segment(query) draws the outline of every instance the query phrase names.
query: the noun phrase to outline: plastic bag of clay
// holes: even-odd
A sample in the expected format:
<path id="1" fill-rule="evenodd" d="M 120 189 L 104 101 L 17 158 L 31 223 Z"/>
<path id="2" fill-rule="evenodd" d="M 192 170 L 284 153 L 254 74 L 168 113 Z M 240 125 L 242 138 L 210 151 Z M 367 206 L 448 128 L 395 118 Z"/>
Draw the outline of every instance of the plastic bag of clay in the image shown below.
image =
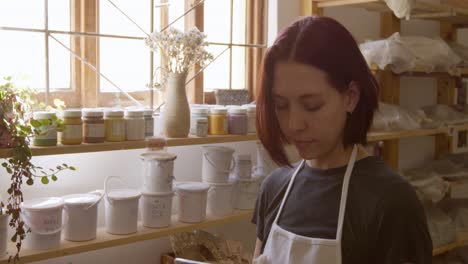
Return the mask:
<path id="1" fill-rule="evenodd" d="M 425 166 L 428 170 L 432 171 L 433 174 L 446 180 L 450 180 L 451 181 L 464 179 L 468 178 L 468 171 L 464 168 L 451 161 L 447 159 L 442 159 L 440 160 L 432 161 L 426 164 Z"/>
<path id="2" fill-rule="evenodd" d="M 456 239 L 456 233 L 455 226 L 451 218 L 440 209 L 430 204 L 425 204 L 425 209 L 429 230 L 432 240 L 434 248 L 438 247 L 454 242 Z"/>
<path id="3" fill-rule="evenodd" d="M 421 123 L 423 119 L 421 115 L 416 112 L 412 112 L 395 105 L 387 104 L 383 103 L 379 103 L 379 109 L 375 112 L 372 128 L 373 131 L 383 131 L 406 130 L 411 130 L 421 128 Z"/>
<path id="4" fill-rule="evenodd" d="M 432 203 L 436 203 L 442 200 L 447 194 L 449 190 L 449 184 L 440 177 L 437 176 L 425 169 L 413 169 L 402 173 L 415 189 L 418 196 L 421 201 L 431 201 Z"/>
<path id="5" fill-rule="evenodd" d="M 457 74 L 456 69 L 462 60 L 450 47 L 446 42 L 439 38 L 430 38 L 422 36 L 399 36 L 398 36 L 403 44 L 416 58 L 416 65 L 423 68 L 428 72 L 439 71 L 446 71 L 450 73 Z"/>
<path id="6" fill-rule="evenodd" d="M 413 3 L 414 5 L 414 0 L 385 0 L 386 3 L 388 7 L 392 10 L 396 17 L 401 18 L 410 19 L 411 12 L 412 8 Z"/>
<path id="7" fill-rule="evenodd" d="M 455 225 L 455 229 L 457 233 L 457 234 L 464 233 L 468 233 L 468 207 L 466 204 L 466 200 L 462 200 L 458 201 L 452 200 L 450 203 L 448 210 L 449 214 L 453 221 Z"/>
<path id="8" fill-rule="evenodd" d="M 464 123 L 468 122 L 468 115 L 462 112 L 457 111 L 450 106 L 446 105 L 442 105 L 438 105 L 428 106 L 422 108 L 428 118 L 429 118 L 433 121 L 433 125 L 441 126 L 448 125 Z"/>
<path id="9" fill-rule="evenodd" d="M 370 65 L 376 65 L 379 69 L 384 70 L 388 65 L 392 71 L 398 74 L 401 73 L 406 72 L 414 68 L 416 64 L 416 57 L 403 45 L 399 39 L 399 35 L 394 34 L 387 39 L 367 42 L 360 44 L 360 49 L 369 66 Z"/>
<path id="10" fill-rule="evenodd" d="M 449 44 L 452 49 L 462 60 L 460 64 L 460 65 L 467 66 L 468 66 L 468 47 L 463 45 L 459 43 L 454 42 Z"/>

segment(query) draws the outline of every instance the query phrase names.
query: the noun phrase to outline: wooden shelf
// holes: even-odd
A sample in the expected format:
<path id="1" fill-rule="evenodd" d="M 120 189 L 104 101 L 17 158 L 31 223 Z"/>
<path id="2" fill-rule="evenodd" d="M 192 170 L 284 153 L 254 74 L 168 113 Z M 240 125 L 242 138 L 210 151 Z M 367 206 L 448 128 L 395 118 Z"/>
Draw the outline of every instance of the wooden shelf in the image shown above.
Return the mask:
<path id="1" fill-rule="evenodd" d="M 93 144 L 69 145 L 61 145 L 50 147 L 40 147 L 32 146 L 32 152 L 34 156 L 66 154 L 78 153 L 95 152 L 120 150 L 137 149 L 145 148 L 145 141 L 125 141 L 123 142 L 109 142 Z M 215 136 L 211 136 L 200 138 L 196 137 L 182 138 L 171 138 L 167 139 L 167 146 L 176 146 L 197 145 L 204 144 L 221 143 L 256 140 L 257 138 L 256 134 L 250 134 L 248 135 L 237 135 Z M 0 158 L 8 158 L 11 154 L 11 149 L 0 149 Z"/>
<path id="2" fill-rule="evenodd" d="M 398 139 L 404 138 L 415 137 L 428 136 L 432 136 L 442 134 L 447 134 L 447 128 L 439 128 L 437 129 L 428 129 L 408 130 L 402 131 L 380 132 L 373 132 L 369 133 L 368 137 L 368 141 L 373 142 L 378 141 Z"/>
<path id="3" fill-rule="evenodd" d="M 459 235 L 457 241 L 454 242 L 435 249 L 433 251 L 433 256 L 441 255 L 450 251 L 457 248 L 462 247 L 468 244 L 468 233 L 463 234 Z"/>
<path id="4" fill-rule="evenodd" d="M 72 255 L 75 254 L 97 250 L 112 247 L 169 236 L 170 235 L 176 233 L 189 231 L 197 229 L 202 229 L 226 224 L 242 220 L 249 220 L 252 214 L 252 210 L 236 210 L 233 214 L 223 217 L 209 219 L 201 223 L 189 224 L 177 222 L 175 214 L 172 220 L 172 226 L 167 228 L 155 229 L 147 228 L 139 226 L 137 233 L 126 235 L 113 235 L 106 233 L 103 228 L 98 229 L 97 238 L 93 240 L 84 242 L 73 242 L 62 240 L 60 247 L 56 249 L 46 250 L 34 250 L 22 249 L 20 255 L 21 263 L 25 263 Z M 16 250 L 13 243 L 9 243 L 8 251 L 11 255 Z M 8 264 L 8 257 L 0 257 L 0 264 Z"/>
<path id="5" fill-rule="evenodd" d="M 80 153 L 95 152 L 110 151 L 136 149 L 140 149 L 145 147 L 145 141 L 126 141 L 124 142 L 108 142 L 96 144 L 66 145 L 61 145 L 50 147 L 32 147 L 32 152 L 34 156 L 54 155 Z M 197 138 L 193 137 L 187 138 L 173 138 L 167 139 L 167 147 L 177 146 L 196 145 L 219 143 L 222 143 L 257 140 L 257 135 L 253 134 L 248 135 L 243 135 L 211 136 L 203 138 Z M 398 139 L 403 138 L 427 136 L 432 136 L 442 134 L 447 134 L 448 130 L 447 128 L 440 128 L 438 129 L 424 129 L 401 131 L 379 132 L 370 132 L 368 136 L 368 141 L 373 142 L 377 141 Z M 8 158 L 11 153 L 11 149 L 4 149 L 0 149 L 0 158 Z"/>
<path id="6" fill-rule="evenodd" d="M 428 72 L 421 67 L 416 67 L 410 71 L 401 73 L 396 75 L 407 76 L 419 76 L 423 77 L 432 76 L 434 77 L 446 75 L 451 75 L 447 72 L 436 71 L 432 72 Z M 457 72 L 450 76 L 468 76 L 468 67 L 458 67 L 456 71 Z M 387 66 L 385 70 L 379 69 L 377 65 L 370 65 L 369 67 L 371 71 L 375 74 L 381 71 L 390 71 L 392 70 L 388 67 Z"/>
<path id="7" fill-rule="evenodd" d="M 468 4 L 466 1 L 448 0 L 441 0 L 439 4 L 427 1 L 428 0 L 415 0 L 412 11 L 411 18 L 414 19 L 423 19 L 449 22 L 459 26 L 468 26 Z M 387 12 L 391 11 L 386 4 L 384 0 L 312 0 L 317 3 L 318 8 L 345 6 L 351 6 L 365 9 L 369 11 L 380 12 Z"/>

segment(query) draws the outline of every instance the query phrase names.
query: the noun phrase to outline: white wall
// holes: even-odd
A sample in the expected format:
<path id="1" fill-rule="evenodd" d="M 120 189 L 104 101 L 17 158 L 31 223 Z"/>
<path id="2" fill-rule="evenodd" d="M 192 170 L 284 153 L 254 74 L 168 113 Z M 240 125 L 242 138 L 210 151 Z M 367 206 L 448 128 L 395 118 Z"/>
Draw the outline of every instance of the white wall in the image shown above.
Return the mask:
<path id="1" fill-rule="evenodd" d="M 65 163 L 78 167 L 76 172 L 68 171 L 58 175 L 58 181 L 43 185 L 38 181 L 32 186 L 24 186 L 24 196 L 28 199 L 39 197 L 59 196 L 76 193 L 83 193 L 102 188 L 104 179 L 108 176 L 119 176 L 132 188 L 138 189 L 141 184 L 142 167 L 138 156 L 145 150 L 127 150 L 125 151 L 116 151 L 95 153 L 73 154 L 35 157 L 33 161 L 36 165 L 46 167 Z M 170 252 L 171 248 L 167 238 L 152 240 L 122 246 L 39 262 L 37 264 L 86 263 L 92 264 L 105 263 L 123 264 L 132 263 L 150 264 L 159 263 L 160 254 Z M 201 146 L 187 146 L 185 147 L 172 147 L 167 150 L 178 155 L 175 164 L 175 176 L 178 181 L 201 181 Z M 239 222 L 209 230 L 223 235 L 232 239 L 241 239 L 249 250 L 253 251 L 255 239 L 255 226 L 248 221 Z M 256 145 L 254 141 L 222 144 L 233 148 L 239 153 L 251 154 L 255 161 L 256 155 Z M 0 176 L 1 196 L 7 197 L 5 190 L 9 183 L 9 177 L 4 170 L 0 170 Z M 104 207 L 102 202 L 99 207 L 99 226 L 104 226 Z M 110 186 L 119 187 L 119 183 L 114 183 Z"/>

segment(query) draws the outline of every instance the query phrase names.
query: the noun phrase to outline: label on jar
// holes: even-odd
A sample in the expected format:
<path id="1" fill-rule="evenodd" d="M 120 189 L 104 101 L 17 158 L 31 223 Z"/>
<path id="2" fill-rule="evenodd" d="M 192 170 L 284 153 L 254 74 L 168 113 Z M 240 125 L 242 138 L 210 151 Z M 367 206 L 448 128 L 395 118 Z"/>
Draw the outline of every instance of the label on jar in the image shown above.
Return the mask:
<path id="1" fill-rule="evenodd" d="M 36 136 L 36 138 L 42 140 L 55 139 L 57 138 L 57 134 L 56 130 L 54 126 L 45 126 L 40 128 L 41 134 Z M 46 132 L 47 130 L 47 133 L 42 133 L 45 132 Z"/>
<path id="2" fill-rule="evenodd" d="M 85 137 L 90 137 L 103 138 L 104 136 L 104 124 L 87 124 L 83 127 L 85 127 L 84 131 Z"/>
<path id="3" fill-rule="evenodd" d="M 66 139 L 75 139 L 82 138 L 82 126 L 80 125 L 65 125 L 64 131 L 62 132 L 61 133 L 61 138 Z"/>
<path id="4" fill-rule="evenodd" d="M 125 121 L 123 120 L 119 121 L 113 121 L 112 124 L 112 136 L 117 136 L 117 137 L 126 135 L 125 134 Z"/>
<path id="5" fill-rule="evenodd" d="M 153 134 L 154 126 L 154 121 L 151 119 L 147 120 L 145 120 L 145 135 Z"/>

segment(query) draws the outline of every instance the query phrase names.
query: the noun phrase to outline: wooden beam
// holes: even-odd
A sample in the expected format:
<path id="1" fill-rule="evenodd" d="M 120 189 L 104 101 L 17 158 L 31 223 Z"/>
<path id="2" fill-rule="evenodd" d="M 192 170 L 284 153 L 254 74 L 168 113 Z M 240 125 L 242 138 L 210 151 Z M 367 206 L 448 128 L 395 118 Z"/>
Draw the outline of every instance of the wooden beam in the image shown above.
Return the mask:
<path id="1" fill-rule="evenodd" d="M 315 1 L 311 0 L 301 0 L 301 8 L 300 12 L 301 16 L 305 16 L 314 15 L 323 16 L 323 8 L 319 7 L 319 3 Z"/>
<path id="2" fill-rule="evenodd" d="M 437 79 L 437 85 L 438 89 L 437 94 L 437 103 L 440 104 L 452 105 L 455 101 L 455 95 L 456 87 L 454 78 L 450 76 L 439 76 Z M 435 159 L 440 158 L 448 153 L 449 153 L 451 144 L 451 137 L 443 135 L 436 136 L 435 149 Z M 445 22 L 440 22 L 440 35 L 444 40 L 449 41 L 455 41 L 457 37 L 455 28 L 452 24 Z"/>
<path id="3" fill-rule="evenodd" d="M 203 73 L 201 73 L 193 80 L 186 86 L 187 92 L 187 96 L 190 103 L 201 104 L 204 102 L 204 92 Z M 185 29 L 188 30 L 196 26 L 200 31 L 204 32 L 204 4 L 199 5 L 185 16 Z M 201 70 L 201 67 L 195 65 L 188 75 L 188 78 L 190 78 L 196 73 Z M 190 0 L 185 0 L 185 10 L 189 9 L 198 1 Z"/>
<path id="4" fill-rule="evenodd" d="M 98 102 L 99 80 L 98 75 L 94 70 L 82 63 L 81 66 L 81 87 L 83 88 L 81 91 L 82 107 L 98 107 Z M 99 24 L 98 12 L 99 4 L 99 0 L 85 0 L 81 2 L 81 29 L 85 32 L 99 33 L 98 23 Z M 98 61 L 99 63 L 98 56 L 99 38 L 95 37 L 83 37 L 81 39 L 81 57 L 97 68 L 99 68 Z"/>
<path id="5" fill-rule="evenodd" d="M 390 71 L 383 71 L 381 75 L 380 82 L 380 98 L 382 102 L 393 104 L 400 104 L 400 81 L 399 77 Z M 383 157 L 386 163 L 394 169 L 398 171 L 399 165 L 399 139 L 389 140 L 384 141 L 383 153 Z M 381 37 L 386 38 L 396 32 L 400 32 L 400 20 L 391 13 L 387 12 L 381 14 Z"/>

